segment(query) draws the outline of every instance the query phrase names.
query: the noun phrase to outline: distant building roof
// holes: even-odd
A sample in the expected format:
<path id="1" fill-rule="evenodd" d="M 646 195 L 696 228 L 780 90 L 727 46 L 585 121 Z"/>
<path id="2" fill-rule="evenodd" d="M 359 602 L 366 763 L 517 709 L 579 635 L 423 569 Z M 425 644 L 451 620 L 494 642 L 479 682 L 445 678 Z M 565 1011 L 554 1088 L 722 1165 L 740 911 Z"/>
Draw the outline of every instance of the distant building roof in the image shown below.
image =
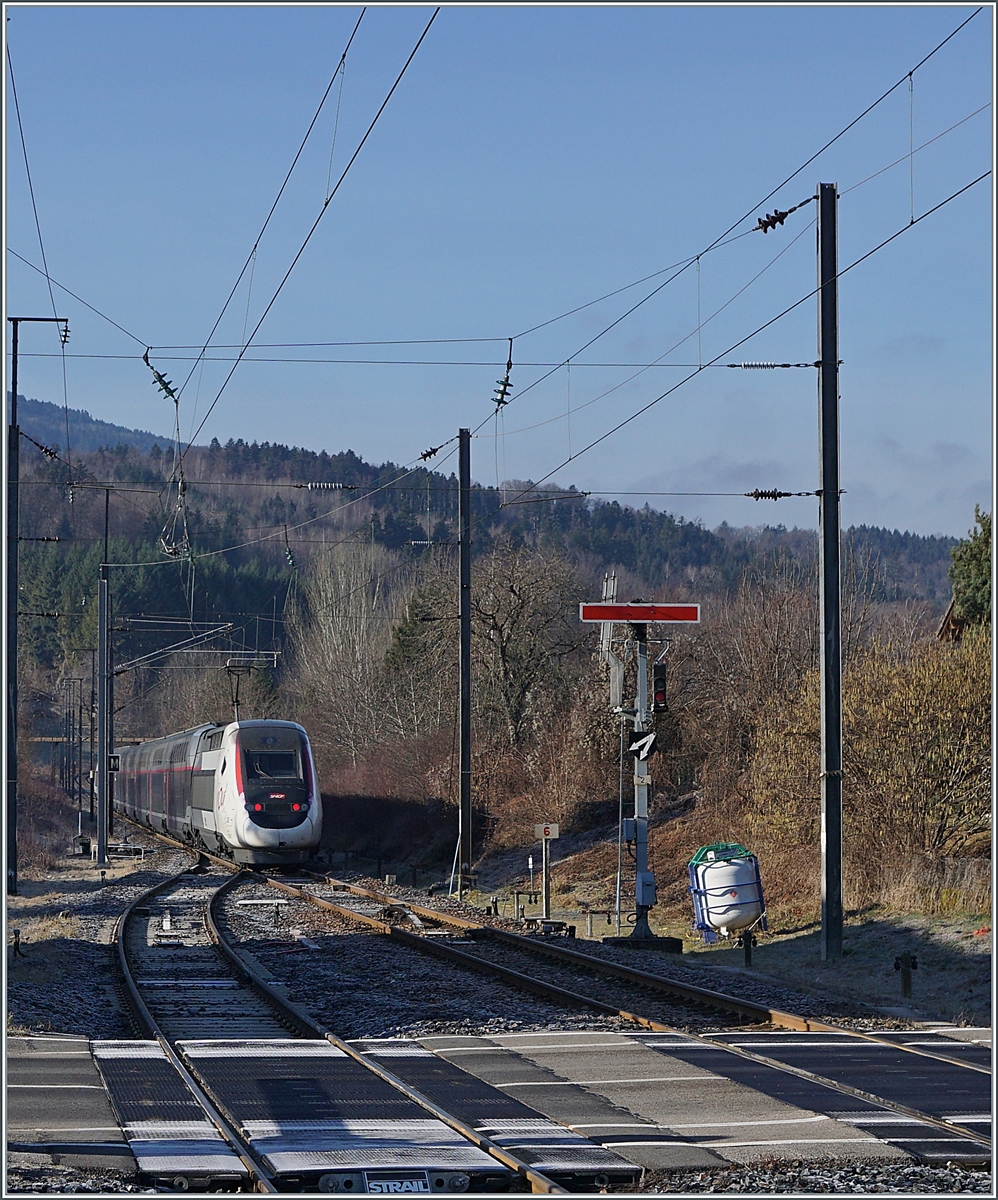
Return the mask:
<path id="1" fill-rule="evenodd" d="M 967 623 L 955 615 L 955 597 L 950 603 L 941 621 L 936 634 L 937 638 L 942 641 L 959 642 Z"/>

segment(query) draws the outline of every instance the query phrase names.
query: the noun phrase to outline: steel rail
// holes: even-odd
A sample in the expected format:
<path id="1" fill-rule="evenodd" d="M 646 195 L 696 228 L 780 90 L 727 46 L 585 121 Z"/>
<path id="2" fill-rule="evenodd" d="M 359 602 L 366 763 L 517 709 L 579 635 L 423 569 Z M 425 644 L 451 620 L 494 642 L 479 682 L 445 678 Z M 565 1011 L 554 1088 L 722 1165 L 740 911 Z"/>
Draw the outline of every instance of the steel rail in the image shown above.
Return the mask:
<path id="1" fill-rule="evenodd" d="M 804 1032 L 846 1033 L 860 1039 L 938 1061 L 963 1069 L 991 1075 L 990 1069 L 929 1049 L 896 1043 L 870 1032 L 857 1030 L 741 1000 L 731 996 L 596 958 L 595 956 L 546 943 L 462 917 L 405 901 L 327 876 L 315 873 L 315 878 L 334 887 L 372 900 L 385 907 L 398 904 L 431 921 L 469 931 L 485 931 L 488 935 L 539 954 L 586 966 L 602 974 L 628 980 L 689 1000 L 771 1024 L 775 1027 Z M 232 870 L 236 868 L 226 860 L 206 854 L 202 855 Z M 154 835 L 177 846 L 185 845 L 160 834 Z M 269 877 L 264 877 L 272 886 L 285 887 Z M 344 910 L 345 915 L 358 917 L 354 910 Z M 303 892 L 304 899 L 322 899 Z"/>
<path id="2" fill-rule="evenodd" d="M 312 895 L 268 877 L 260 877 L 260 881 L 274 888 L 288 892 L 317 906 L 365 925 L 373 930 L 431 955 L 493 977 L 498 977 L 520 988 L 544 997 L 555 997 L 581 1007 L 586 1007 L 606 1015 L 621 1016 L 640 1024 L 646 1023 L 646 1019 L 619 1009 L 615 1006 L 532 977 L 460 950 L 456 946 L 442 944 L 398 928 L 390 923 Z"/>
<path id="3" fill-rule="evenodd" d="M 509 933 L 460 917 L 406 902 L 326 876 L 317 874 L 316 878 L 338 889 L 373 900 L 385 907 L 400 905 L 432 921 L 470 931 L 500 932 L 517 943 L 525 943 L 531 951 L 569 956 L 597 969 L 614 967 L 605 974 L 617 974 L 626 979 L 631 971 L 650 985 L 664 985 L 660 990 L 672 990 L 681 995 L 720 1007 L 722 1002 L 731 1010 L 738 1012 L 757 1007 L 724 994 L 680 984 L 615 964 L 607 964 L 591 956 L 546 945 L 542 947 L 536 940 Z M 668 1033 L 693 1039 L 770 1067 L 828 1087 L 842 1094 L 865 1100 L 948 1133 L 954 1133 L 976 1144 L 991 1148 L 991 1138 L 953 1122 L 809 1071 L 728 1043 L 716 1038 L 671 1027 L 644 1016 L 605 1006 L 613 1013 L 653 1032 Z M 345 917 L 368 925 L 399 940 L 441 957 L 447 956 L 495 975 L 508 971 L 510 981 L 534 991 L 544 989 L 547 994 L 592 1007 L 604 1008 L 603 1003 L 580 995 L 475 957 L 398 929 L 391 925 L 257 873 L 253 873 L 259 882 L 296 895 L 307 902 L 336 911 Z M 991 1073 L 975 1065 L 890 1042 L 872 1035 L 759 1006 L 758 1011 L 811 1024 L 797 1024 L 788 1027 L 801 1031 L 845 1033 L 962 1068 Z M 232 869 L 232 865 L 223 860 L 218 861 Z"/>
<path id="4" fill-rule="evenodd" d="M 332 885 L 378 901 L 385 905 L 398 904 L 429 920 L 467 930 L 483 931 L 489 936 L 534 953 L 589 967 L 598 973 L 623 979 L 725 1010 L 749 1016 L 755 1015 L 777 1027 L 804 1032 L 846 1033 L 857 1038 L 949 1064 L 964 1069 L 990 1075 L 990 1069 L 931 1050 L 896 1043 L 870 1032 L 850 1029 L 840 1025 L 767 1007 L 689 984 L 685 984 L 617 963 L 611 963 L 584 952 L 570 949 L 404 901 L 323 876 Z"/>
<path id="5" fill-rule="evenodd" d="M 828 1087 L 842 1094 L 868 1101 L 886 1109 L 967 1139 L 977 1145 L 991 1147 L 991 1138 L 955 1122 L 922 1111 L 828 1077 L 731 1044 L 709 1035 L 679 1029 L 640 1015 L 628 1012 L 519 973 L 449 947 L 444 946 L 345 907 L 337 905 L 286 884 L 260 877 L 271 886 L 295 893 L 322 907 L 328 907 L 434 955 L 460 961 L 540 993 L 542 989 L 549 995 L 563 998 L 620 1016 L 654 1032 L 668 1033 L 693 1039 L 770 1067 Z M 398 906 L 398 900 L 362 889 L 351 889 L 369 898 L 385 900 Z M 459 918 L 463 927 L 469 929 L 492 929 Z M 572 960 L 582 959 L 587 965 L 595 961 L 591 956 L 572 953 Z M 434 919 L 443 919 L 441 914 L 408 906 Z M 966 1069 L 972 1065 L 955 1060 L 941 1060 Z M 824 1031 L 853 1033 L 825 1024 Z M 518 938 L 532 949 L 537 945 L 532 939 Z M 909 1049 L 881 1039 L 881 1043 L 896 1049 Z"/>
<path id="6" fill-rule="evenodd" d="M 473 1127 L 439 1106 L 433 1101 L 339 1037 L 294 1004 L 254 971 L 237 950 L 229 945 L 218 928 L 213 909 L 226 892 L 248 879 L 255 882 L 270 883 L 269 878 L 252 871 L 244 870 L 235 875 L 215 891 L 206 913 L 206 924 L 210 935 L 217 948 L 256 991 L 270 1001 L 275 1007 L 312 1036 L 322 1038 L 405 1095 L 429 1113 L 530 1183 L 532 1192 L 539 1194 L 570 1194 L 567 1190 L 479 1132 Z M 283 889 L 298 892 L 287 885 L 279 885 Z"/>
<path id="7" fill-rule="evenodd" d="M 162 1048 L 168 1059 L 202 1107 L 208 1118 L 248 1171 L 257 1191 L 276 1194 L 278 1189 L 273 1182 L 271 1173 L 253 1155 L 236 1130 L 218 1110 L 184 1063 L 159 1027 L 142 997 L 128 963 L 125 945 L 128 922 L 136 908 L 157 894 L 181 883 L 184 877 L 191 874 L 190 869 L 186 869 L 147 890 L 129 904 L 119 917 L 114 932 L 119 970 L 130 1003 L 141 1024 Z"/>

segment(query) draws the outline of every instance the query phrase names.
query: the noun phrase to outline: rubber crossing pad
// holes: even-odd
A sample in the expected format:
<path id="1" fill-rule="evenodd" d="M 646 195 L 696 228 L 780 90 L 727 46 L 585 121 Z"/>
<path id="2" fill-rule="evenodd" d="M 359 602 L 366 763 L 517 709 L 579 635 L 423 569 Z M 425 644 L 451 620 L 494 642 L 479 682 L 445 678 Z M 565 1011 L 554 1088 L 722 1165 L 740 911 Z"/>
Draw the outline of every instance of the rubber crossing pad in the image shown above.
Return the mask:
<path id="1" fill-rule="evenodd" d="M 172 1184 L 181 1177 L 185 1187 L 241 1181 L 248 1176 L 247 1168 L 212 1124 L 158 1042 L 122 1041 L 93 1041 L 90 1046 L 113 1109 L 141 1173 Z"/>
<path id="2" fill-rule="evenodd" d="M 302 1039 L 179 1041 L 177 1047 L 205 1087 L 281 1181 L 281 1186 L 318 1186 L 320 1190 L 392 1192 L 492 1191 L 507 1187 L 512 1172 L 343 1051 L 325 1041 Z"/>
<path id="3" fill-rule="evenodd" d="M 991 1160 L 989 1147 L 861 1098 L 845 1095 L 820 1083 L 680 1036 L 641 1034 L 634 1039 L 664 1055 L 710 1070 L 784 1102 L 840 1121 L 927 1162 L 950 1161 L 973 1164 Z M 848 1040 L 805 1034 L 788 1036 L 782 1033 L 714 1035 L 728 1041 L 824 1075 L 936 1115 L 946 1116 L 961 1099 L 945 1089 L 944 1081 L 951 1080 L 953 1092 L 969 1091 L 980 1103 L 961 1112 L 989 1114 L 990 1077 L 883 1047 L 875 1075 L 857 1066 L 858 1055 L 872 1056 L 869 1051 L 842 1044 Z"/>
<path id="4" fill-rule="evenodd" d="M 376 1060 L 385 1059 L 385 1067 L 428 1098 L 545 1175 L 560 1183 L 599 1179 L 600 1185 L 631 1183 L 640 1178 L 641 1169 L 619 1155 L 550 1119 L 539 1117 L 538 1112 L 415 1042 L 404 1038 L 353 1041 L 349 1044 Z"/>
<path id="5" fill-rule="evenodd" d="M 441 1036 L 423 1038 L 420 1042 L 442 1059 L 463 1069 L 507 1097 L 515 1087 L 517 1097 L 527 1095 L 528 1102 L 520 1101 L 531 1118 L 543 1117 L 582 1134 L 590 1141 L 617 1152 L 634 1168 L 657 1169 L 710 1169 L 730 1161 L 698 1143 L 678 1137 L 675 1132 L 640 1115 L 573 1081 L 505 1046 L 479 1036 Z"/>

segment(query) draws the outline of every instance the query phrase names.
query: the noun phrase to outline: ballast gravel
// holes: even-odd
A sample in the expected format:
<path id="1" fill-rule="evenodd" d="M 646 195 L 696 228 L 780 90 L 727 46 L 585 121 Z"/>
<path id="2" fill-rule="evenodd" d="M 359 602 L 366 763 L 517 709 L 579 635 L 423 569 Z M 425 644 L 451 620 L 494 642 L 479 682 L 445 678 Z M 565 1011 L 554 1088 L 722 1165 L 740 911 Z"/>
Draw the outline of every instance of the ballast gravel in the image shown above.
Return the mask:
<path id="1" fill-rule="evenodd" d="M 640 1190 L 645 1194 L 811 1194 L 824 1193 L 879 1194 L 948 1194 L 959 1193 L 992 1194 L 992 1175 L 986 1171 L 964 1169 L 948 1164 L 944 1167 L 881 1165 L 866 1163 L 832 1165 L 786 1161 L 773 1163 L 757 1168 L 738 1167 L 707 1172 L 647 1173 Z"/>
<path id="2" fill-rule="evenodd" d="M 557 939 L 561 944 L 599 959 L 638 969 L 680 982 L 727 994 L 759 1005 L 835 1023 L 842 1027 L 865 1031 L 913 1028 L 913 1022 L 903 1017 L 887 1015 L 853 1000 L 816 991 L 810 994 L 735 970 L 699 967 L 689 963 L 679 954 L 615 947 L 593 939 Z M 343 875 L 343 881 L 388 896 L 402 904 L 409 903 L 482 924 L 522 933 L 523 926 L 447 896 L 431 896 L 424 890 L 396 885 L 386 885 L 375 879 Z M 705 1029 L 710 1022 L 703 1013 L 690 1013 L 688 1024 L 691 1029 Z M 677 1009 L 674 1024 L 683 1023 Z M 490 947 L 489 956 L 497 952 Z"/>
<path id="3" fill-rule="evenodd" d="M 290 899 L 286 905 L 238 906 L 236 898 L 274 899 L 271 890 L 248 884 L 223 904 L 224 926 L 288 987 L 291 997 L 343 1037 L 422 1036 L 443 1033 L 489 1034 L 547 1029 L 632 1029 L 628 1022 L 555 1005 L 494 980 L 476 987 L 474 974 L 397 944 L 389 946 L 345 920 Z M 71 936 L 56 938 L 57 960 L 42 972 L 43 941 L 26 940 L 21 958 L 8 957 L 8 1029 L 23 1032 L 55 1031 L 99 1038 L 134 1037 L 129 1021 L 117 1004 L 109 939 L 115 921 L 131 901 L 154 884 L 192 864 L 193 856 L 149 840 L 151 851 L 142 867 L 109 884 L 53 889 L 51 904 L 8 910 L 30 929 L 30 919 L 71 921 Z M 994 1194 L 989 1172 L 945 1165 L 941 1167 L 772 1161 L 752 1166 L 735 1165 L 701 1172 L 648 1172 L 633 1194 L 798 1195 L 838 1193 L 865 1194 Z M 745 1000 L 861 1028 L 910 1027 L 911 1021 L 887 1017 L 837 997 L 811 996 L 733 971 L 727 972 L 724 990 Z M 33 1162 L 9 1155 L 5 1194 L 154 1194 L 161 1191 L 113 1174 Z M 607 959 L 717 990 L 720 971 L 690 967 L 678 957 L 654 952 L 640 955 L 580 939 L 573 947 Z M 374 880 L 359 878 L 351 882 L 454 915 L 515 930 L 517 926 L 459 902 L 400 887 L 386 888 Z M 303 937 L 322 947 L 311 951 Z"/>
<path id="4" fill-rule="evenodd" d="M 161 1189 L 131 1182 L 119 1176 L 107 1173 L 87 1172 L 70 1167 L 52 1165 L 40 1166 L 19 1166 L 8 1163 L 6 1194 L 32 1193 L 37 1194 L 158 1194 Z"/>
<path id="5" fill-rule="evenodd" d="M 220 905 L 223 935 L 234 939 L 288 989 L 289 998 L 344 1039 L 404 1036 L 415 1038 L 437 1034 L 491 1034 L 539 1029 L 629 1029 L 633 1026 L 618 1018 L 602 1018 L 534 997 L 494 979 L 476 976 L 467 970 L 365 930 L 348 919 L 288 897 L 286 904 L 273 904 L 274 892 L 261 885 L 246 884 L 228 893 Z M 313 951 L 291 931 L 298 931 L 320 949 Z"/>

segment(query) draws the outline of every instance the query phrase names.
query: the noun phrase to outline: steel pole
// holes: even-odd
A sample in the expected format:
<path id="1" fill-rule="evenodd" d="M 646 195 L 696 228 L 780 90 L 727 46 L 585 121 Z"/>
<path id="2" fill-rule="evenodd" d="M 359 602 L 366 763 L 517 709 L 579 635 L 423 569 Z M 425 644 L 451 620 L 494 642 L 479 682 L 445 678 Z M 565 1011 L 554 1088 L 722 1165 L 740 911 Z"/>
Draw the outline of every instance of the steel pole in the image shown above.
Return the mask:
<path id="1" fill-rule="evenodd" d="M 98 593 L 98 673 L 96 779 L 97 801 L 97 864 L 103 866 L 107 863 L 109 780 L 109 730 L 108 709 L 110 668 L 108 639 L 109 627 L 109 589 L 107 564 L 101 564 Z"/>
<path id="2" fill-rule="evenodd" d="M 18 645 L 19 447 L 19 430 L 17 421 L 18 357 L 18 320 L 12 319 L 11 412 L 8 435 L 7 564 L 7 618 L 6 637 L 7 707 L 6 825 L 7 894 L 17 895 L 18 878 L 17 837 L 17 792 L 18 770 L 17 742 L 18 724 L 18 677 L 17 667 Z"/>
<path id="3" fill-rule="evenodd" d="M 18 752 L 18 669 L 19 543 L 19 429 L 17 417 L 18 395 L 18 344 L 19 324 L 25 322 L 65 324 L 65 320 L 57 317 L 8 317 L 12 331 L 11 384 L 11 406 L 8 433 L 7 469 L 8 475 L 6 532 L 7 540 L 6 579 L 6 628 L 5 647 L 7 712 L 6 717 L 7 746 L 6 767 L 6 828 L 7 894 L 16 895 L 18 884 L 17 822 Z"/>
<path id="4" fill-rule="evenodd" d="M 843 907 L 842 900 L 842 727 L 841 626 L 838 339 L 837 258 L 837 184 L 819 184 L 817 232 L 818 284 L 818 368 L 820 484 L 819 488 L 821 651 L 821 956 L 823 961 L 838 959 L 842 952 Z"/>
<path id="5" fill-rule="evenodd" d="M 459 573 L 460 579 L 459 612 L 460 638 L 459 655 L 460 727 L 460 749 L 459 864 L 458 893 L 461 897 L 472 865 L 471 791 L 472 777 L 471 748 L 471 505 L 470 429 L 459 429 Z"/>
<path id="6" fill-rule="evenodd" d="M 90 703 L 89 718 L 88 773 L 89 789 L 89 816 L 92 824 L 95 818 L 96 785 L 95 764 L 95 740 L 96 692 L 96 650 L 91 649 Z"/>
<path id="7" fill-rule="evenodd" d="M 113 600 L 108 583 L 107 620 L 107 747 L 109 763 L 115 746 L 115 718 L 114 709 L 115 679 L 113 671 Z M 107 768 L 107 834 L 109 839 L 114 830 L 114 803 L 116 780 L 116 775 Z"/>
<path id="8" fill-rule="evenodd" d="M 78 785 L 77 789 L 78 809 L 82 813 L 83 803 L 83 776 L 82 772 L 83 764 L 83 714 L 84 710 L 83 689 L 84 680 L 82 677 L 79 682 L 79 702 L 77 714 L 78 748 Z"/>

